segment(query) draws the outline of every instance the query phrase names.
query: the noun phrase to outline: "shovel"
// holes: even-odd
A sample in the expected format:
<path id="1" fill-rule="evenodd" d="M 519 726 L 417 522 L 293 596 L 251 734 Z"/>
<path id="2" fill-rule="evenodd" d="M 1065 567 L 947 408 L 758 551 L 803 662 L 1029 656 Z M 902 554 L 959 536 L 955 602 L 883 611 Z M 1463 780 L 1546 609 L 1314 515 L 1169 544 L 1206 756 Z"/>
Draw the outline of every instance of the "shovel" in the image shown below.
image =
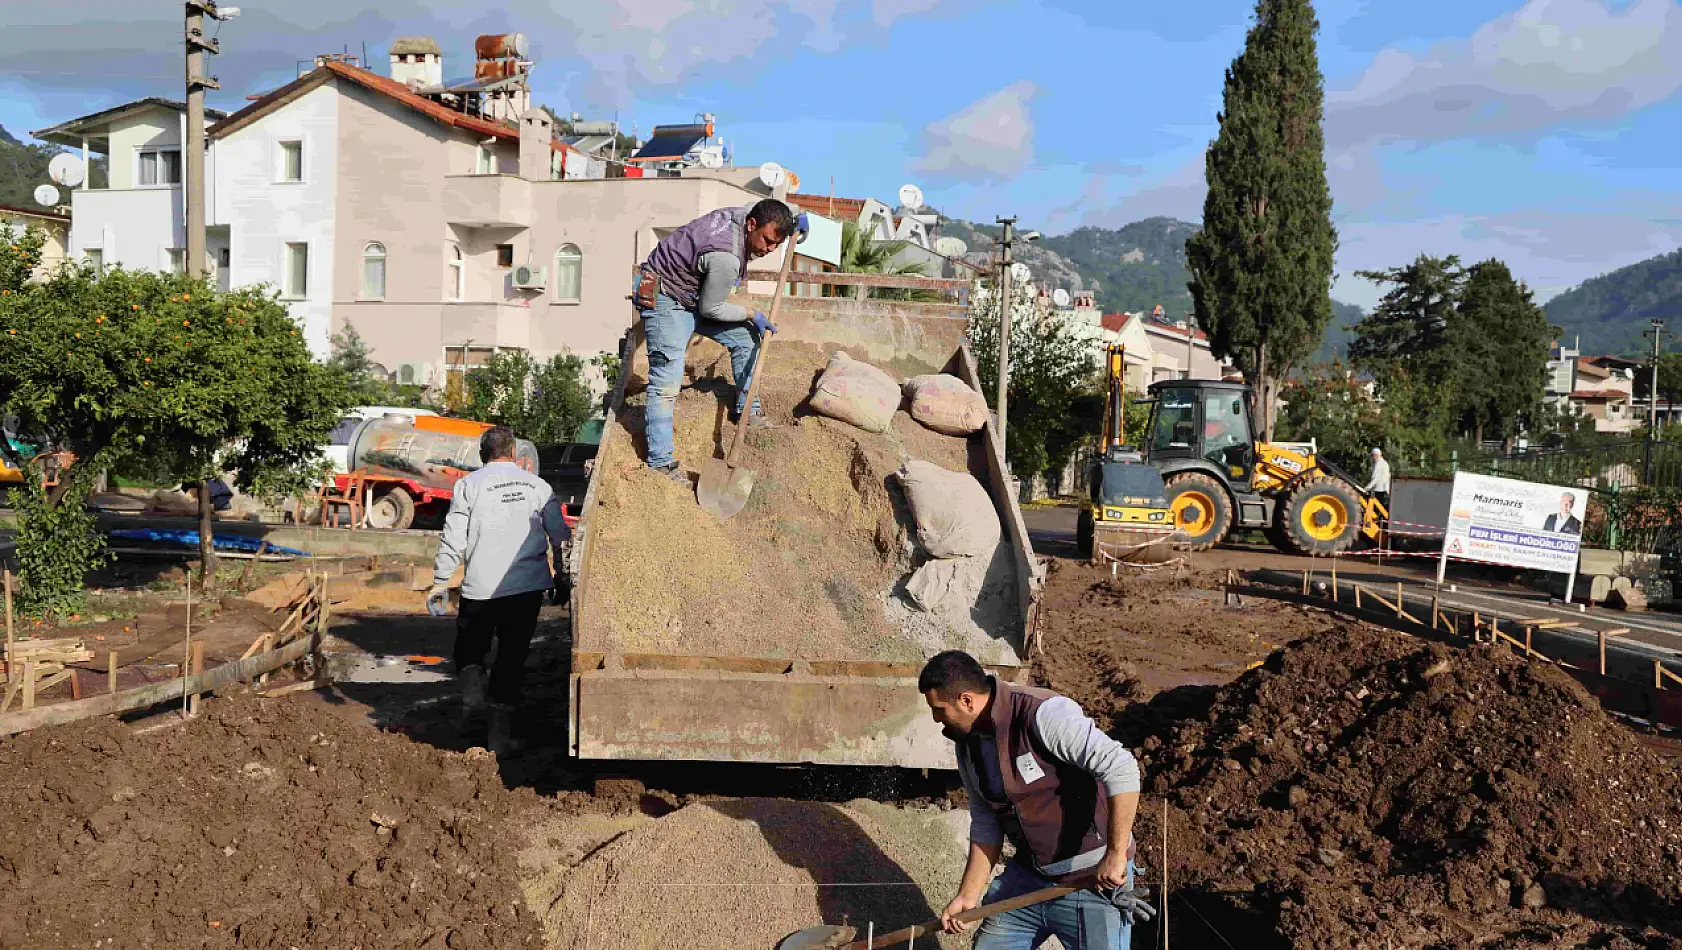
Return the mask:
<path id="1" fill-rule="evenodd" d="M 756 475 L 751 469 L 736 467 L 735 460 L 745 440 L 746 431 L 765 365 L 769 339 L 767 334 L 761 336 L 747 395 L 737 422 L 734 436 L 725 458 L 709 458 L 702 466 L 697 487 L 697 499 L 702 508 L 722 519 L 730 519 L 744 507 L 753 489 Z M 772 299 L 768 321 L 775 323 L 797 243 L 795 235 L 791 234 L 786 242 L 787 246 Z"/>
<path id="2" fill-rule="evenodd" d="M 775 950 L 872 950 L 943 932 L 940 920 L 936 919 L 864 940 L 856 940 L 857 931 L 855 927 L 828 925 L 811 927 L 792 933 L 777 944 Z M 966 923 L 983 919 L 1035 904 L 1057 899 L 1083 889 L 1076 885 L 1060 885 L 1020 895 L 1016 897 L 977 907 L 956 916 L 957 921 Z"/>

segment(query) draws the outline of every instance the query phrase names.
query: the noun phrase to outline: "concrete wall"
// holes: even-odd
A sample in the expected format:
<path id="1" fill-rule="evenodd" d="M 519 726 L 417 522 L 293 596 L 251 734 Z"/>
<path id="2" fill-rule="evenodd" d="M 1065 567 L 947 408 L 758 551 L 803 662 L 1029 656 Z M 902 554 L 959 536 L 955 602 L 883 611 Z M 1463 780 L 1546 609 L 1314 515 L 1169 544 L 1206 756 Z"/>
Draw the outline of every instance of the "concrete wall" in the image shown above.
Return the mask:
<path id="1" fill-rule="evenodd" d="M 100 248 L 106 265 L 119 265 L 129 269 L 161 270 L 168 265 L 167 249 L 185 246 L 182 191 L 178 188 L 124 190 L 75 190 L 72 195 L 72 215 L 71 256 L 81 258 L 92 248 Z"/>
<path id="2" fill-rule="evenodd" d="M 42 249 L 41 262 L 36 269 L 34 276 L 39 280 L 54 270 L 65 260 L 69 237 L 69 226 L 67 222 L 42 218 L 0 210 L 0 221 L 11 225 L 15 234 L 20 235 L 33 226 L 43 232 L 45 239 Z"/>
<path id="3" fill-rule="evenodd" d="M 230 284 L 236 288 L 260 283 L 283 288 L 286 244 L 299 242 L 308 245 L 308 276 L 305 296 L 286 303 L 314 354 L 324 356 L 327 352 L 336 267 L 334 213 L 339 171 L 340 93 L 333 83 L 312 90 L 254 122 L 217 141 L 216 174 L 219 180 L 219 215 L 230 231 Z M 302 182 L 281 181 L 281 142 L 302 142 Z"/>
<path id="4" fill-rule="evenodd" d="M 139 185 L 139 150 L 146 148 L 180 148 L 182 142 L 181 113 L 159 107 L 118 119 L 111 123 L 109 134 L 109 189 L 116 190 L 144 187 Z"/>

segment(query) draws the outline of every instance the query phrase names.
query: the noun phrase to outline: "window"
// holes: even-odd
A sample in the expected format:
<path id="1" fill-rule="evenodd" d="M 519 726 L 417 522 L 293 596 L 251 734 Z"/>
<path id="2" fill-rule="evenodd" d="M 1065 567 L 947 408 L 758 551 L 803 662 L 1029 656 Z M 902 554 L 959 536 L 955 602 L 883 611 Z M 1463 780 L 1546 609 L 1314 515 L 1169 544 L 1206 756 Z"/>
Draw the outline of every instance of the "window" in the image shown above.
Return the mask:
<path id="1" fill-rule="evenodd" d="M 284 257 L 283 296 L 292 299 L 302 299 L 307 296 L 308 260 L 308 245 L 304 243 L 289 243 L 285 245 Z"/>
<path id="2" fill-rule="evenodd" d="M 184 271 L 185 250 L 180 248 L 172 248 L 167 249 L 168 265 L 170 272 L 174 274 L 182 274 Z"/>
<path id="3" fill-rule="evenodd" d="M 218 250 L 218 266 L 223 269 L 229 268 L 231 259 L 231 250 L 225 247 Z"/>
<path id="4" fill-rule="evenodd" d="M 280 154 L 277 168 L 279 181 L 286 182 L 301 182 L 303 178 L 303 166 L 302 145 L 301 141 L 287 141 L 279 143 Z"/>
<path id="5" fill-rule="evenodd" d="M 103 252 L 102 248 L 87 248 L 84 253 L 86 262 L 90 266 L 97 271 L 103 268 L 104 262 Z"/>
<path id="6" fill-rule="evenodd" d="M 492 146 L 480 144 L 477 149 L 477 156 L 476 173 L 484 175 L 497 173 L 495 153 Z"/>
<path id="7" fill-rule="evenodd" d="M 514 261 L 514 246 L 511 244 L 500 244 L 496 246 L 496 256 L 497 266 L 501 268 L 512 268 Z"/>
<path id="8" fill-rule="evenodd" d="M 178 149 L 149 149 L 139 151 L 139 185 L 150 186 L 180 184 L 182 180 L 181 171 L 181 155 Z"/>
<path id="9" fill-rule="evenodd" d="M 564 244 L 556 253 L 554 285 L 554 300 L 561 302 L 578 302 L 581 296 L 582 254 L 577 246 L 572 244 Z"/>
<path id="10" fill-rule="evenodd" d="M 464 262 L 462 253 L 458 245 L 451 245 L 446 276 L 446 298 L 451 301 L 461 301 L 464 296 Z"/>
<path id="11" fill-rule="evenodd" d="M 361 295 L 364 299 L 383 300 L 386 294 L 386 248 L 378 242 L 366 244 L 363 255 Z"/>

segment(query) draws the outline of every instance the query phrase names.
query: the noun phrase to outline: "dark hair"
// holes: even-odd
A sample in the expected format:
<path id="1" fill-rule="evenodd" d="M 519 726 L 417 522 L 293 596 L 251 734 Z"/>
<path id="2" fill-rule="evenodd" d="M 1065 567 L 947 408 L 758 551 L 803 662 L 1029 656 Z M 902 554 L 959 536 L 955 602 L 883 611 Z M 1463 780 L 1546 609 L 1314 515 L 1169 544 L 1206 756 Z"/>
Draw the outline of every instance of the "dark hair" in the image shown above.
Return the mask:
<path id="1" fill-rule="evenodd" d="M 510 427 L 498 425 L 486 430 L 481 437 L 481 461 L 487 464 L 493 460 L 513 457 L 516 449 L 516 435 Z"/>
<path id="2" fill-rule="evenodd" d="M 965 692 L 992 694 L 992 685 L 989 677 L 976 658 L 962 651 L 945 651 L 929 660 L 920 673 L 918 681 L 919 692 L 935 691 L 940 698 L 950 700 Z"/>
<path id="3" fill-rule="evenodd" d="M 748 214 L 748 218 L 760 226 L 774 224 L 779 237 L 785 238 L 794 230 L 794 216 L 789 206 L 784 202 L 774 198 L 765 198 L 755 204 Z"/>

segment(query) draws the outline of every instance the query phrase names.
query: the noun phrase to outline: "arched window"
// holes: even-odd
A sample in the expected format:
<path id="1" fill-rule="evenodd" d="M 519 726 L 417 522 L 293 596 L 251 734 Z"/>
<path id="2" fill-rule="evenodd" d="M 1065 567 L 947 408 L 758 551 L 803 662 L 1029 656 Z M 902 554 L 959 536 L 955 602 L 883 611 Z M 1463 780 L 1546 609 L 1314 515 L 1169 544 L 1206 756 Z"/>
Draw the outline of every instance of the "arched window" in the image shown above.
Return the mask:
<path id="1" fill-rule="evenodd" d="M 362 288 L 361 295 L 363 299 L 382 300 L 386 297 L 386 250 L 383 244 L 375 242 L 366 245 L 363 252 L 362 275 Z"/>
<path id="2" fill-rule="evenodd" d="M 557 252 L 555 261 L 554 298 L 557 302 L 577 302 L 581 299 L 582 255 L 578 247 L 572 244 L 563 244 Z"/>
<path id="3" fill-rule="evenodd" d="M 449 252 L 446 279 L 445 298 L 450 301 L 459 301 L 463 299 L 465 270 L 462 252 L 459 246 L 452 244 L 449 248 Z"/>

